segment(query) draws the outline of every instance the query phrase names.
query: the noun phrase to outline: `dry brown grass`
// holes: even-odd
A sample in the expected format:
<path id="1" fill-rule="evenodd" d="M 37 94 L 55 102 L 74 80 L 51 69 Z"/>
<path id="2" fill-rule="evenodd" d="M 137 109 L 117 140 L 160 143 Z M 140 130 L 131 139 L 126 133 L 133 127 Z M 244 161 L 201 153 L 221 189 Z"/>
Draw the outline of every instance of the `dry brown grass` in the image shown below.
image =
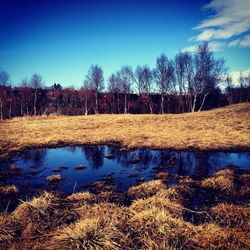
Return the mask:
<path id="1" fill-rule="evenodd" d="M 58 182 L 60 182 L 62 179 L 61 175 L 57 174 L 59 175 L 52 175 L 47 177 L 46 180 L 51 183 Z"/>
<path id="2" fill-rule="evenodd" d="M 55 146 L 65 144 L 96 144 L 119 143 L 122 147 L 131 148 L 143 147 L 150 148 L 175 149 L 195 149 L 210 150 L 250 149 L 250 104 L 245 103 L 203 112 L 175 115 L 170 114 L 166 115 L 100 115 L 65 117 L 67 116 L 40 117 L 25 119 L 17 118 L 0 122 L 0 134 L 5 136 L 0 138 L 0 157 L 6 157 L 12 152 L 19 151 L 28 147 L 32 147 Z"/>
<path id="3" fill-rule="evenodd" d="M 192 237 L 192 244 L 193 248 L 191 249 L 211 249 L 215 250 L 216 249 L 218 250 L 223 249 L 232 250 L 232 249 L 236 250 L 249 249 L 250 245 L 249 236 L 249 232 L 234 230 L 226 229 L 215 224 L 211 223 L 208 224 L 204 224 L 196 227 L 196 231 L 197 233 L 196 237 Z"/>
<path id="4" fill-rule="evenodd" d="M 188 246 L 192 248 L 192 239 L 195 235 L 195 227 L 190 223 L 186 222 L 182 219 L 174 218 L 166 211 L 164 209 L 160 209 L 156 207 L 151 208 L 143 210 L 134 214 L 128 221 L 128 226 L 130 231 L 133 235 L 134 239 L 134 249 L 188 249 Z"/>
<path id="5" fill-rule="evenodd" d="M 0 195 L 10 195 L 17 194 L 19 192 L 18 188 L 14 185 L 8 185 L 4 186 L 0 186 Z"/>
<path id="6" fill-rule="evenodd" d="M 128 189 L 128 196 L 132 199 L 136 199 L 148 197 L 153 195 L 157 193 L 158 191 L 162 190 L 166 187 L 162 181 L 160 180 L 155 180 L 147 182 L 146 182 L 139 185 L 133 186 Z"/>
<path id="7" fill-rule="evenodd" d="M 223 169 L 216 172 L 213 176 L 202 181 L 201 186 L 202 184 L 202 187 L 220 190 L 224 190 L 227 192 L 231 192 L 235 190 L 234 171 L 233 169 L 227 168 L 228 169 Z"/>
<path id="8" fill-rule="evenodd" d="M 56 231 L 52 239 L 48 244 L 48 249 L 67 249 L 71 250 L 80 249 L 99 250 L 106 249 L 115 250 L 121 249 L 117 242 L 121 235 L 115 226 L 115 223 L 107 223 L 104 218 L 98 217 L 90 219 L 88 218 L 80 220 L 74 224 Z"/>
<path id="9" fill-rule="evenodd" d="M 128 250 L 137 249 L 141 250 L 148 249 L 162 250 L 187 249 L 250 249 L 249 235 L 250 227 L 249 223 L 250 219 L 249 201 L 244 199 L 240 196 L 230 204 L 222 202 L 204 211 L 200 210 L 196 211 L 192 210 L 186 205 L 185 200 L 195 197 L 196 189 L 211 190 L 203 187 L 204 182 L 212 178 L 224 176 L 224 180 L 231 179 L 233 175 L 241 180 L 238 189 L 247 179 L 247 173 L 237 172 L 229 168 L 218 171 L 211 177 L 200 182 L 187 178 L 181 178 L 178 185 L 167 187 L 159 180 L 149 181 L 132 188 L 130 203 L 119 204 L 101 201 L 110 199 L 115 192 L 104 191 L 96 195 L 89 192 L 74 193 L 66 197 L 45 192 L 41 196 L 25 202 L 20 205 L 10 214 L 4 214 L 0 216 L 0 248 L 7 249 L 60 249 L 64 250 L 73 249 L 123 249 Z M 186 218 L 187 212 L 204 216 L 206 220 L 197 224 Z M 231 184 L 221 186 L 223 192 L 226 187 L 231 188 Z M 226 191 L 223 196 L 226 200 L 230 195 Z M 215 198 L 210 202 L 217 202 Z M 218 186 L 216 183 L 216 191 Z"/>
<path id="10" fill-rule="evenodd" d="M 27 225 L 30 222 L 34 222 L 44 220 L 48 222 L 50 218 L 49 217 L 49 212 L 53 207 L 57 199 L 53 194 L 46 192 L 44 192 L 40 197 L 34 198 L 32 200 L 24 202 L 18 206 L 14 212 L 12 213 L 12 217 L 17 221 L 23 226 Z"/>
<path id="11" fill-rule="evenodd" d="M 15 238 L 16 234 L 16 229 L 14 225 L 13 221 L 10 217 L 9 215 L 4 214 L 0 214 L 0 243 L 6 242 L 8 243 L 12 242 Z M 0 245 L 0 250 L 1 248 L 1 243 Z"/>
<path id="12" fill-rule="evenodd" d="M 211 208 L 211 216 L 216 223 L 222 226 L 227 227 L 236 227 L 245 228 L 249 230 L 250 230 L 250 220 L 249 222 L 250 214 L 250 204 L 246 205 L 239 205 L 231 204 L 221 203 Z"/>
<path id="13" fill-rule="evenodd" d="M 158 195 L 154 195 L 154 196 L 144 199 L 139 199 L 134 201 L 130 207 L 134 214 L 147 210 L 158 209 L 163 210 L 170 215 L 175 218 L 182 218 L 182 213 L 183 215 L 184 208 L 181 204 L 177 203 L 165 198 Z"/>
<path id="14" fill-rule="evenodd" d="M 66 198 L 66 200 L 79 205 L 79 204 L 94 203 L 96 200 L 96 196 L 93 194 L 89 192 L 77 192 L 79 193 L 74 193 Z"/>
<path id="15" fill-rule="evenodd" d="M 169 175 L 168 172 L 157 172 L 154 177 L 155 179 L 166 180 L 167 180 Z"/>

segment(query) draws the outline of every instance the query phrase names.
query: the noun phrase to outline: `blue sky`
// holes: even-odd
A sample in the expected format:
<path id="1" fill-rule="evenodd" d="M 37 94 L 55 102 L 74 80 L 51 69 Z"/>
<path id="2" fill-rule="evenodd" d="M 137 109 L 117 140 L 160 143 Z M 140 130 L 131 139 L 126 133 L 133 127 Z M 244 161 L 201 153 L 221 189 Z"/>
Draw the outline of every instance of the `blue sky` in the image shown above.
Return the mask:
<path id="1" fill-rule="evenodd" d="M 148 64 L 150 67 L 154 67 L 157 56 L 163 53 L 172 58 L 180 50 L 187 50 L 192 52 L 197 43 L 208 40 L 216 56 L 225 58 L 231 71 L 236 75 L 239 71 L 250 72 L 250 0 L 211 0 L 201 1 L 197 0 L 185 1 L 146 1 L 129 0 L 125 1 L 73 1 L 39 0 L 35 1 L 15 0 L 0 0 L 0 22 L 1 26 L 0 47 L 0 67 L 8 72 L 11 77 L 11 82 L 14 86 L 22 79 L 36 73 L 41 74 L 47 86 L 51 86 L 54 82 L 61 83 L 64 87 L 72 85 L 80 87 L 90 65 L 97 64 L 103 68 L 105 79 L 113 72 L 117 71 L 122 66 L 127 64 L 132 66 Z"/>

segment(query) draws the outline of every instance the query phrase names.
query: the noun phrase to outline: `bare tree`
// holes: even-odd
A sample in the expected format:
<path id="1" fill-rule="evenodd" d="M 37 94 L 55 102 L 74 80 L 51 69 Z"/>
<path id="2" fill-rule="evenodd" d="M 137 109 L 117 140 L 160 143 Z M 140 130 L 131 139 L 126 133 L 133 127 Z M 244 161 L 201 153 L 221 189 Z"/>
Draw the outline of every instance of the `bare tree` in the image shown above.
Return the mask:
<path id="1" fill-rule="evenodd" d="M 88 86 L 88 81 L 85 80 L 83 85 L 81 89 L 80 90 L 80 97 L 83 104 L 84 110 L 84 115 L 88 115 L 89 109 L 89 104 L 88 106 L 90 96 L 91 94 L 91 90 L 89 84 Z"/>
<path id="2" fill-rule="evenodd" d="M 111 74 L 110 78 L 109 76 L 108 85 L 108 90 L 110 94 L 110 108 L 111 114 L 113 114 L 115 109 L 115 95 L 117 87 L 118 81 L 117 76 L 115 74 Z"/>
<path id="3" fill-rule="evenodd" d="M 124 114 L 126 114 L 128 113 L 127 96 L 130 92 L 133 84 L 133 78 L 134 80 L 133 72 L 132 68 L 128 66 L 123 66 L 120 71 L 119 70 L 117 77 L 118 75 L 118 80 L 122 89 L 122 91 L 124 95 Z"/>
<path id="4" fill-rule="evenodd" d="M 135 73 L 135 81 L 137 85 L 138 92 L 140 97 L 142 94 L 147 96 L 148 106 L 149 104 L 149 109 L 151 114 L 153 113 L 153 109 L 152 105 L 151 94 L 153 83 L 153 76 L 152 72 L 148 66 L 146 65 L 142 66 L 138 66 Z"/>
<path id="5" fill-rule="evenodd" d="M 134 77 L 138 92 L 139 96 L 141 95 L 144 90 L 143 74 L 143 67 L 139 66 L 138 65 L 135 71 Z"/>
<path id="6" fill-rule="evenodd" d="M 164 108 L 164 98 L 167 92 L 171 90 L 174 78 L 174 69 L 173 62 L 168 59 L 163 53 L 161 56 L 157 58 L 156 67 L 153 72 L 154 76 L 155 82 L 158 88 L 161 95 L 161 104 L 160 113 L 163 114 L 165 113 Z"/>
<path id="7" fill-rule="evenodd" d="M 134 80 L 136 84 L 136 89 L 138 93 L 139 99 L 137 100 L 139 100 L 138 104 L 140 112 L 141 112 L 142 108 L 141 102 L 142 98 L 142 94 L 144 93 L 144 89 L 143 74 L 143 68 L 141 66 L 137 66 L 137 67 L 134 74 Z"/>
<path id="8" fill-rule="evenodd" d="M 151 96 L 153 85 L 153 74 L 149 67 L 146 64 L 143 68 L 143 76 L 144 90 L 148 97 L 149 108 L 151 115 L 153 112 L 153 107 L 152 103 Z"/>
<path id="9" fill-rule="evenodd" d="M 238 81 L 240 88 L 240 104 L 242 102 L 243 96 L 243 91 L 245 80 L 243 76 L 243 74 L 241 71 L 238 79 Z"/>
<path id="10" fill-rule="evenodd" d="M 205 102 L 205 100 L 208 95 L 225 77 L 225 72 L 226 72 L 224 59 L 215 59 L 212 52 L 210 50 L 209 46 L 207 42 L 197 46 L 197 51 L 194 56 L 195 72 L 194 80 L 192 86 L 194 97 L 193 106 L 192 111 L 195 111 L 197 96 L 202 94 L 202 101 L 198 111 L 201 111 Z"/>
<path id="11" fill-rule="evenodd" d="M 117 110 L 118 114 L 120 114 L 120 94 L 122 91 L 122 87 L 121 82 L 119 77 L 119 73 L 118 71 L 115 75 L 115 80 L 116 78 L 115 85 L 115 92 L 117 99 L 117 104 L 116 102 Z"/>
<path id="12" fill-rule="evenodd" d="M 5 88 L 3 88 L 7 85 L 9 85 L 10 77 L 8 73 L 4 70 L 1 70 L 0 68 L 0 120 L 3 120 L 3 108 L 4 102 L 6 98 Z"/>
<path id="13" fill-rule="evenodd" d="M 229 100 L 229 104 L 232 104 L 233 100 L 232 99 L 232 78 L 228 73 L 225 80 L 225 81 L 227 85 L 227 89 Z"/>
<path id="14" fill-rule="evenodd" d="M 179 113 L 185 112 L 185 107 L 188 108 L 189 104 L 189 96 L 190 84 L 193 80 L 193 71 L 192 56 L 187 52 L 179 52 L 175 57 L 175 70 L 176 80 L 178 84 L 179 88 Z"/>
<path id="15" fill-rule="evenodd" d="M 247 96 L 247 100 L 245 101 L 249 102 L 250 90 L 250 73 L 248 73 L 248 74 L 245 78 L 245 83 L 247 90 L 247 94 L 246 92 Z"/>
<path id="16" fill-rule="evenodd" d="M 34 89 L 34 98 L 33 111 L 35 117 L 37 114 L 37 104 L 38 90 L 43 87 L 43 82 L 42 78 L 39 74 L 35 73 L 36 74 L 33 74 L 29 82 L 30 87 Z"/>
<path id="17" fill-rule="evenodd" d="M 95 113 L 97 114 L 99 113 L 98 102 L 98 94 L 102 91 L 104 87 L 104 83 L 103 70 L 97 65 L 91 65 L 91 66 L 88 72 L 86 79 L 88 83 L 89 86 L 94 90 L 95 94 Z"/>
<path id="18" fill-rule="evenodd" d="M 4 70 L 1 70 L 0 68 L 0 86 L 4 86 L 9 85 L 10 77 L 8 73 Z"/>
<path id="19" fill-rule="evenodd" d="M 29 84 L 28 81 L 27 77 L 23 79 L 22 79 L 19 84 L 20 88 L 20 113 L 22 117 L 24 115 L 24 111 L 26 108 L 26 114 L 28 115 L 29 111 L 28 113 L 28 98 L 27 89 Z"/>

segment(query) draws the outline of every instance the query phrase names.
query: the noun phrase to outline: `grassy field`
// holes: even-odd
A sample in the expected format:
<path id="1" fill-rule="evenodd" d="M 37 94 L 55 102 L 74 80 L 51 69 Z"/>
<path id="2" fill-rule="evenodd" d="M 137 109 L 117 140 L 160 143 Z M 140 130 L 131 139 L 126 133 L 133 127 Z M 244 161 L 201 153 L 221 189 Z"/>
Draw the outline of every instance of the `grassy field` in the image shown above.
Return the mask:
<path id="1" fill-rule="evenodd" d="M 19 151 L 28 148 L 69 144 L 118 144 L 122 147 L 129 148 L 141 148 L 145 147 L 150 148 L 172 149 L 227 150 L 250 150 L 250 104 L 245 103 L 203 112 L 174 115 L 107 115 L 73 116 L 75 117 L 62 116 L 19 118 L 0 122 L 0 157 L 8 157 L 10 153 Z"/>

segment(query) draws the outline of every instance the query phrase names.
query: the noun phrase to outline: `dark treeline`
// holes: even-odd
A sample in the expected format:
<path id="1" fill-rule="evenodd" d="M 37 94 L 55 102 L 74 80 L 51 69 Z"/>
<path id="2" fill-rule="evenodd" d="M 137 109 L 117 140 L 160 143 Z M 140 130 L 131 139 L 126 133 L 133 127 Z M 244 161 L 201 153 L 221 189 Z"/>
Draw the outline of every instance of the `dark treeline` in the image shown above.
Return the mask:
<path id="1" fill-rule="evenodd" d="M 241 74 L 239 78 L 239 86 L 235 88 L 232 82 L 232 78 L 227 73 L 226 67 L 223 59 L 215 59 L 206 42 L 198 46 L 196 53 L 192 54 L 185 52 L 179 52 L 173 60 L 163 54 L 157 58 L 155 69 L 150 69 L 147 65 L 143 66 L 139 66 L 133 71 L 131 67 L 127 66 L 122 67 L 119 71 L 109 77 L 104 89 L 104 79 L 102 69 L 97 65 L 91 66 L 81 88 L 76 90 L 74 87 L 62 88 L 61 84 L 54 84 L 50 87 L 45 87 L 42 78 L 39 74 L 35 74 L 29 79 L 24 79 L 19 83 L 18 87 L 11 87 L 9 82 L 10 78 L 9 74 L 4 70 L 0 70 L 0 120 L 7 119 L 14 117 L 49 114 L 68 115 L 83 115 L 105 113 L 117 114 L 124 113 L 140 114 L 149 113 L 153 114 L 194 112 L 240 102 L 248 102 L 250 99 L 250 76 L 245 77 Z M 223 93 L 218 86 L 222 82 L 226 83 L 227 87 Z"/>

